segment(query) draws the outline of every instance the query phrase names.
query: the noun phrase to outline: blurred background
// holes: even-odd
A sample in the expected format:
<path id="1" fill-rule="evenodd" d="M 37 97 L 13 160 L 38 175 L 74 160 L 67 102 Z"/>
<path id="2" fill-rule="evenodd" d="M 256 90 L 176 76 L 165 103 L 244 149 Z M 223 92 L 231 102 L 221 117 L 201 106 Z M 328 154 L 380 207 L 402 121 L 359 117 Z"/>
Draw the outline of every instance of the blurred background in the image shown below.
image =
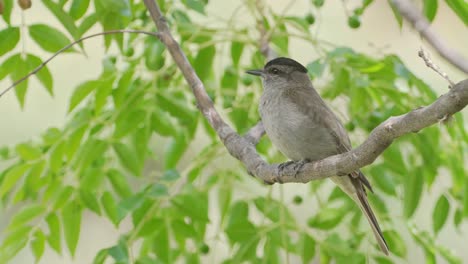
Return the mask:
<path id="1" fill-rule="evenodd" d="M 417 55 L 418 50 L 422 47 L 431 53 L 433 60 L 456 82 L 467 76 L 447 63 L 419 37 L 417 33 L 405 22 L 400 30 L 386 1 L 374 1 L 361 18 L 360 28 L 354 29 L 347 26 L 348 15 L 345 10 L 351 12 L 352 8 L 362 1 L 326 1 L 325 6 L 315 13 L 317 22 L 312 28 L 311 32 L 323 40 L 339 45 L 351 47 L 357 51 L 372 55 L 389 54 L 397 54 L 404 62 L 410 70 L 436 90 L 439 95 L 447 92 L 447 82 L 427 67 Z M 31 79 L 24 109 L 21 109 L 13 92 L 8 93 L 0 99 L 0 114 L 1 130 L 0 145 L 12 145 L 25 141 L 34 140 L 49 127 L 62 127 L 67 120 L 67 111 L 70 97 L 75 87 L 85 80 L 97 78 L 102 68 L 102 60 L 106 55 L 102 37 L 85 40 L 84 45 L 87 55 L 72 53 L 63 54 L 52 60 L 48 66 L 54 78 L 54 97 L 49 96 L 36 79 Z M 120 232 L 128 231 L 131 226 L 124 222 L 117 233 L 110 222 L 91 213 L 84 213 L 81 234 L 75 258 L 73 259 L 65 253 L 62 257 L 47 249 L 40 263 L 90 263 L 98 250 L 103 247 L 113 245 L 118 238 Z M 431 26 L 449 46 L 468 58 L 468 31 L 466 27 L 446 5 L 445 1 L 439 1 L 439 9 Z M 431 229 L 431 221 L 426 210 L 432 210 L 435 200 L 451 183 L 449 177 L 439 177 L 429 193 L 425 192 L 420 204 L 412 221 L 421 229 Z M 467 242 L 468 223 L 464 220 L 458 230 L 451 225 L 447 225 L 436 241 L 452 250 L 463 259 L 468 259 Z M 58 28 L 63 28 L 50 14 L 40 1 L 33 1 L 31 10 L 22 11 L 16 6 L 12 13 L 12 24 L 48 23 Z M 207 6 L 207 17 L 212 19 L 203 18 L 209 23 L 215 23 L 217 17 L 230 17 L 238 5 L 237 1 L 210 0 Z M 288 56 L 304 63 L 318 57 L 315 49 L 305 42 L 298 40 L 291 40 Z M 299 14 L 308 12 L 309 5 L 304 1 L 272 1 L 265 3 L 279 13 Z M 306 197 L 308 185 L 286 184 L 269 187 L 274 196 L 284 195 L 286 201 L 298 194 Z M 424 253 L 420 250 L 412 250 L 414 243 L 408 242 L 408 263 L 421 263 Z M 11 263 L 34 263 L 34 257 L 27 247 L 17 255 Z M 251 180 L 246 180 L 244 185 L 236 188 L 246 188 L 240 193 L 267 193 L 266 188 L 260 184 L 251 186 Z M 26 39 L 23 44 L 25 49 L 45 59 L 50 55 L 39 48 L 30 40 Z M 314 202 L 306 202 L 304 206 L 291 208 L 295 215 L 302 215 L 305 219 L 314 209 Z M 2 211 L 0 218 L 0 229 L 6 227 L 11 211 Z M 252 24 L 252 19 L 238 11 L 238 23 Z M 240 165 L 232 158 L 226 157 L 223 163 L 215 166 L 236 166 Z M 400 203 L 396 202 L 386 201 L 392 212 L 401 212 Z M 0 81 L 1 91 L 10 85 L 10 80 L 5 79 Z M 364 139 L 358 135 L 351 135 L 356 146 Z M 228 249 L 218 244 L 218 250 L 220 255 L 226 254 Z M 403 225 L 405 220 L 402 215 L 394 215 L 395 219 Z M 183 159 L 188 161 L 195 152 L 190 150 Z M 89 33 L 102 31 L 101 26 L 94 26 Z M 215 67 L 224 67 L 221 60 L 215 62 Z M 337 111 L 343 111 L 336 104 L 332 103 Z M 1 20 L 0 29 L 7 25 Z M 112 45 L 109 54 L 117 49 Z M 203 139 L 194 141 L 203 144 Z M 319 91 L 321 80 L 317 80 Z M 159 151 L 155 145 L 154 153 Z M 468 112 L 464 110 L 466 120 Z M 258 84 L 255 89 L 262 89 Z"/>

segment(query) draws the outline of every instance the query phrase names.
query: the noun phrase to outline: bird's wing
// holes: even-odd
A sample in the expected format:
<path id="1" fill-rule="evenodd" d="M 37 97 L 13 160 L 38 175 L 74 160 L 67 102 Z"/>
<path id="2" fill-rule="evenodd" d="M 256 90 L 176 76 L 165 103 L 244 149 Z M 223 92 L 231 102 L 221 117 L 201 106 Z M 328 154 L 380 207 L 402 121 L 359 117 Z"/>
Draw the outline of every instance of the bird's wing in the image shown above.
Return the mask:
<path id="1" fill-rule="evenodd" d="M 283 96 L 298 106 L 296 110 L 303 111 L 305 115 L 314 118 L 314 122 L 321 124 L 326 128 L 335 141 L 336 153 L 344 153 L 351 150 L 351 143 L 348 135 L 344 127 L 338 118 L 322 99 L 316 91 L 315 89 L 311 87 L 296 87 L 285 90 Z M 363 174 L 359 170 L 350 174 L 350 177 L 359 179 L 372 193 L 373 191 L 372 186 Z"/>

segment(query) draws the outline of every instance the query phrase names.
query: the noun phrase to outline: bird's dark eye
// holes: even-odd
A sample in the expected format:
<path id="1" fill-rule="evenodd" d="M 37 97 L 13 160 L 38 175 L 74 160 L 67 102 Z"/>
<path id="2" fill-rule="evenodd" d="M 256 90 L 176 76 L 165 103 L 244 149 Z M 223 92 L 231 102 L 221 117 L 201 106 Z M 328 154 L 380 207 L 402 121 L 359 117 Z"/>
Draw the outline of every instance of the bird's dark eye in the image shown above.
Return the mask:
<path id="1" fill-rule="evenodd" d="M 271 68 L 270 71 L 270 73 L 274 74 L 278 74 L 280 71 L 276 68 Z"/>

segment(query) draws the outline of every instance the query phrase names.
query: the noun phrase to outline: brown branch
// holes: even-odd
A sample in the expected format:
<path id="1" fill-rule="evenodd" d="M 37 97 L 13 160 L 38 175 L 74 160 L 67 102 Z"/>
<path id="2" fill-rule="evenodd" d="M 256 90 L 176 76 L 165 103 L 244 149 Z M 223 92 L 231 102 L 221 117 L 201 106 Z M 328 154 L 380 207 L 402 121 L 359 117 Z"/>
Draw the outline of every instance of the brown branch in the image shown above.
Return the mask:
<path id="1" fill-rule="evenodd" d="M 445 117 L 460 111 L 468 104 L 468 79 L 455 85 L 447 94 L 443 95 L 431 105 L 417 109 L 409 113 L 399 116 L 390 118 L 372 131 L 369 137 L 363 144 L 349 152 L 343 154 L 332 156 L 322 160 L 305 164 L 299 172 L 294 163 L 280 167 L 279 164 L 268 164 L 259 156 L 251 139 L 257 134 L 260 124 L 251 129 L 244 138 L 239 136 L 230 126 L 226 124 L 215 109 L 211 100 L 208 96 L 203 85 L 178 44 L 174 39 L 160 10 L 154 0 L 143 0 L 158 28 L 161 41 L 165 44 L 192 90 L 196 99 L 198 107 L 210 124 L 215 130 L 230 154 L 242 162 L 249 172 L 254 176 L 268 183 L 305 182 L 337 175 L 345 175 L 371 163 L 397 138 L 408 133 L 415 132 L 438 122 Z"/>
<path id="2" fill-rule="evenodd" d="M 127 30 L 124 29 L 120 30 L 112 30 L 98 33 L 83 37 L 67 45 L 56 52 L 49 58 L 43 62 L 37 67 L 26 75 L 20 79 L 15 81 L 8 87 L 0 93 L 0 98 L 10 90 L 30 77 L 35 74 L 49 63 L 53 59 L 57 56 L 70 48 L 75 45 L 83 41 L 97 36 L 113 34 L 128 33 L 136 33 L 150 35 L 158 37 L 158 33 L 151 32 L 140 30 Z"/>
<path id="3" fill-rule="evenodd" d="M 265 133 L 265 132 L 262 121 L 260 121 L 254 126 L 244 135 L 244 139 L 254 145 L 257 145 L 261 138 Z"/>
<path id="4" fill-rule="evenodd" d="M 468 60 L 461 55 L 453 49 L 448 46 L 444 41 L 434 30 L 430 28 L 430 23 L 417 9 L 410 1 L 404 0 L 392 0 L 392 2 L 399 11 L 404 18 L 411 23 L 416 30 L 430 43 L 439 54 L 452 64 L 458 68 L 462 71 L 468 74 Z"/>

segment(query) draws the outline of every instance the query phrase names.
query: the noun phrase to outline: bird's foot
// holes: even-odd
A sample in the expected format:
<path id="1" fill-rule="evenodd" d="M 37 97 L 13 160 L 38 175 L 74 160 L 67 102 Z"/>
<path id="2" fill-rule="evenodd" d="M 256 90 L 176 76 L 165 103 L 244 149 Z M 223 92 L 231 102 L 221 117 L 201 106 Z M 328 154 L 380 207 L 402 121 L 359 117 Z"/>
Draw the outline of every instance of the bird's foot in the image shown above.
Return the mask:
<path id="1" fill-rule="evenodd" d="M 281 175 L 283 170 L 284 170 L 288 167 L 293 164 L 294 176 L 295 177 L 297 176 L 302 169 L 304 165 L 311 161 L 308 159 L 303 159 L 299 161 L 290 161 L 283 163 L 278 166 L 279 172 L 279 173 L 278 177 L 275 178 L 275 182 L 282 182 L 280 178 L 280 174 Z"/>
<path id="2" fill-rule="evenodd" d="M 278 168 L 281 173 L 285 168 L 290 166 L 292 164 L 296 162 L 294 161 L 288 161 L 283 163 L 282 163 L 278 165 Z"/>
<path id="3" fill-rule="evenodd" d="M 293 168 L 294 168 L 295 172 L 294 177 L 296 177 L 302 169 L 306 163 L 308 163 L 311 161 L 308 159 L 303 159 L 301 160 L 295 164 Z"/>

